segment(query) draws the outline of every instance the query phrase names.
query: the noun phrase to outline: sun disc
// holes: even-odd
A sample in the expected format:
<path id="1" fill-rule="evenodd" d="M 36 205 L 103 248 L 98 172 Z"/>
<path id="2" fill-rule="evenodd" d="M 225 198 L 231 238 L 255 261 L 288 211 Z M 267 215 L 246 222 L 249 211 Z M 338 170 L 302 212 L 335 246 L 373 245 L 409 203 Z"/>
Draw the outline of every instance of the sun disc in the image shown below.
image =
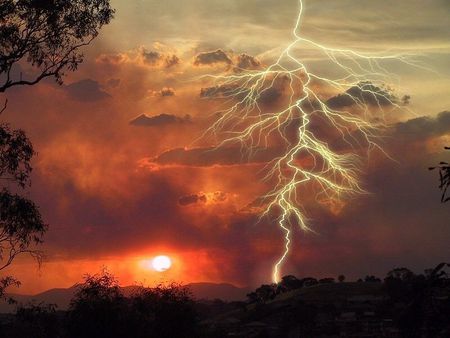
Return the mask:
<path id="1" fill-rule="evenodd" d="M 170 257 L 164 255 L 160 255 L 153 258 L 151 264 L 154 270 L 160 272 L 162 272 L 166 271 L 171 268 L 172 264 L 172 259 L 171 261 Z"/>

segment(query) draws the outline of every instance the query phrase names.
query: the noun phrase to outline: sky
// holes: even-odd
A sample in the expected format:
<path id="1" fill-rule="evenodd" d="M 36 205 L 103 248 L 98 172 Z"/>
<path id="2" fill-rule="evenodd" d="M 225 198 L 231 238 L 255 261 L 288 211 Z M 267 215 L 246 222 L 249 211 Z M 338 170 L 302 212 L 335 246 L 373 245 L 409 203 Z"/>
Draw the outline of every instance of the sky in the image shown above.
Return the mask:
<path id="1" fill-rule="evenodd" d="M 165 0 L 114 0 L 115 18 L 85 50 L 85 61 L 75 73 L 69 73 L 61 87 L 48 80 L 32 87 L 8 91 L 9 105 L 2 118 L 27 132 L 38 152 L 33 164 L 32 186 L 26 194 L 38 204 L 49 229 L 42 247 L 46 257 L 40 269 L 28 256 L 17 259 L 8 271 L 22 281 L 19 293 L 34 293 L 56 287 L 68 287 L 82 280 L 83 274 L 99 272 L 105 265 L 125 285 L 136 283 L 152 284 L 172 280 L 183 282 L 227 282 L 244 287 L 270 282 L 272 266 L 282 252 L 283 234 L 273 221 L 266 219 L 258 222 L 259 214 L 251 205 L 270 188 L 262 180 L 260 171 L 268 161 L 266 154 L 248 160 L 236 155 L 236 149 L 222 149 L 217 152 L 203 152 L 214 145 L 211 139 L 199 137 L 211 124 L 223 101 L 205 95 L 205 89 L 213 85 L 203 74 L 230 74 L 239 62 L 258 69 L 270 64 L 293 39 L 292 31 L 298 12 L 298 0 Z M 414 54 L 427 70 L 391 61 L 385 66 L 397 75 L 391 85 L 396 96 L 411 95 L 407 109 L 387 109 L 388 127 L 381 141 L 388 156 L 376 151 L 364 161 L 360 184 L 370 193 L 345 200 L 337 211 L 306 198 L 308 218 L 315 234 L 294 230 L 292 250 L 283 269 L 283 274 L 324 277 L 345 274 L 351 280 L 371 274 L 382 276 L 393 267 L 406 266 L 419 273 L 449 258 L 450 207 L 440 203 L 437 174 L 426 169 L 449 157 L 443 148 L 450 143 L 450 0 L 407 1 L 304 0 L 305 8 L 301 29 L 301 35 L 328 46 L 370 53 L 385 52 Z M 324 76 L 336 76 L 336 68 L 308 46 L 300 46 L 295 52 L 310 69 Z M 148 269 L 148 260 L 159 254 L 170 255 L 174 266 L 164 274 Z"/>

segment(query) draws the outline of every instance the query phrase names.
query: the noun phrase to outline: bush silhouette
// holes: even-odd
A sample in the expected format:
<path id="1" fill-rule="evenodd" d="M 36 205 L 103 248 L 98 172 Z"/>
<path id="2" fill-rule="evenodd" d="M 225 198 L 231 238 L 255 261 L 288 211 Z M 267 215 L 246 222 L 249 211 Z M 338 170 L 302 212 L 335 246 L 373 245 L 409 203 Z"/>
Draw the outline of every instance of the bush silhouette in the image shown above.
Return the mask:
<path id="1" fill-rule="evenodd" d="M 198 323 L 193 300 L 187 288 L 178 284 L 162 285 L 152 288 L 136 287 L 135 291 L 128 297 L 124 295 L 115 278 L 105 270 L 100 274 L 86 276 L 84 284 L 80 285 L 71 303 L 67 316 L 68 337 L 79 338 L 92 338 L 96 337 L 121 338 L 129 337 L 138 338 L 146 338 L 150 337 L 161 338 L 180 338 L 197 337 Z"/>

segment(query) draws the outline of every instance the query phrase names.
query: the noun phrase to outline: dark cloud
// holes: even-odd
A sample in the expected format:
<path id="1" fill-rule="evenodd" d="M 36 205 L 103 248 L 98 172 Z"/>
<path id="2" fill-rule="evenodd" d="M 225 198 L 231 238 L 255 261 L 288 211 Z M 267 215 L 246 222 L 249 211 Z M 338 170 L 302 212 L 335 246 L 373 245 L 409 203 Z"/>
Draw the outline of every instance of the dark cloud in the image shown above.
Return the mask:
<path id="1" fill-rule="evenodd" d="M 263 92 L 260 97 L 258 103 L 262 104 L 266 106 L 271 106 L 275 104 L 283 97 L 284 89 L 285 88 L 274 86 L 273 86 Z"/>
<path id="2" fill-rule="evenodd" d="M 203 98 L 222 98 L 229 97 L 234 94 L 238 86 L 234 85 L 219 85 L 221 86 L 217 86 L 201 88 L 200 93 L 200 97 Z"/>
<path id="3" fill-rule="evenodd" d="M 141 53 L 145 63 L 152 66 L 161 66 L 166 68 L 170 68 L 178 64 L 179 64 L 180 60 L 175 54 L 166 54 L 156 51 L 148 51 L 144 49 L 143 48 Z"/>
<path id="4" fill-rule="evenodd" d="M 409 95 L 404 95 L 401 100 L 403 105 L 408 105 L 410 104 L 411 96 Z"/>
<path id="5" fill-rule="evenodd" d="M 260 68 L 261 64 L 261 62 L 256 58 L 247 54 L 241 54 L 237 56 L 236 62 L 235 71 L 250 70 L 252 70 Z"/>
<path id="6" fill-rule="evenodd" d="M 450 111 L 444 111 L 440 113 L 434 118 L 426 116 L 424 116 L 412 119 L 405 122 L 400 122 L 395 125 L 394 129 L 394 133 L 397 137 L 401 137 L 404 139 L 409 139 L 422 140 L 426 138 L 446 135 L 450 133 Z"/>
<path id="7" fill-rule="evenodd" d="M 154 65 L 158 63 L 161 59 L 163 56 L 159 52 L 155 51 L 150 51 L 142 50 L 142 55 L 144 59 L 144 61 L 148 64 Z"/>
<path id="8" fill-rule="evenodd" d="M 353 106 L 353 105 L 362 103 L 374 106 L 388 106 L 397 101 L 396 99 L 389 91 L 376 86 L 370 83 L 364 82 L 366 83 L 361 83 L 357 86 L 352 87 L 344 93 L 331 98 L 327 101 L 327 105 L 331 108 L 336 109 Z"/>
<path id="9" fill-rule="evenodd" d="M 191 123 L 191 119 L 190 115 L 186 115 L 183 117 L 179 117 L 175 115 L 167 114 L 162 114 L 153 116 L 149 116 L 145 114 L 142 114 L 137 117 L 131 120 L 129 124 L 135 126 L 154 127 L 180 124 L 184 124 Z"/>
<path id="10" fill-rule="evenodd" d="M 215 202 L 224 202 L 227 198 L 227 193 L 226 193 L 222 191 L 217 191 L 213 193 L 212 200 Z"/>
<path id="11" fill-rule="evenodd" d="M 192 149 L 178 148 L 167 151 L 156 157 L 152 162 L 163 165 L 179 165 L 199 167 L 204 167 L 218 165 L 234 165 L 239 164 L 262 163 L 268 162 L 281 153 L 282 149 L 274 148 L 263 148 L 253 149 L 253 154 L 251 155 L 243 153 L 241 147 L 234 147 L 208 148 L 196 148 Z"/>
<path id="12" fill-rule="evenodd" d="M 170 97 L 175 95 L 175 91 L 173 88 L 169 87 L 165 87 L 158 91 L 153 91 L 152 94 L 153 96 L 158 97 Z"/>
<path id="13" fill-rule="evenodd" d="M 259 103 L 269 107 L 276 104 L 283 98 L 289 87 L 290 79 L 288 76 L 279 76 L 271 83 L 271 87 L 261 93 L 259 100 Z"/>
<path id="14" fill-rule="evenodd" d="M 185 195 L 181 197 L 180 197 L 178 201 L 180 205 L 185 206 L 193 204 L 210 202 L 217 203 L 223 202 L 227 200 L 227 193 L 226 193 L 222 191 L 215 191 L 217 192 L 207 194 L 203 193 Z"/>
<path id="15" fill-rule="evenodd" d="M 171 55 L 166 56 L 164 61 L 167 68 L 169 68 L 178 64 L 179 64 L 180 60 L 176 55 L 173 54 Z"/>
<path id="16" fill-rule="evenodd" d="M 280 76 L 273 80 L 271 79 L 267 79 L 267 88 L 270 84 L 270 87 L 262 91 L 258 99 L 258 104 L 265 105 L 266 107 L 270 107 L 278 103 L 284 96 L 288 89 L 290 80 L 288 76 Z M 219 85 L 211 87 L 207 87 L 201 88 L 200 95 L 201 98 L 213 98 L 217 99 L 234 97 L 234 99 L 239 100 L 243 99 L 248 94 L 248 90 L 245 88 L 241 88 L 237 85 L 233 84 L 227 84 L 225 85 Z"/>
<path id="17" fill-rule="evenodd" d="M 161 88 L 160 94 L 162 97 L 173 96 L 175 95 L 175 92 L 173 88 L 165 87 L 162 90 Z"/>
<path id="18" fill-rule="evenodd" d="M 219 63 L 230 65 L 228 66 L 234 65 L 233 71 L 240 72 L 244 70 L 253 70 L 261 68 L 261 62 L 255 57 L 244 53 L 236 56 L 228 54 L 219 48 L 218 50 L 214 51 L 204 52 L 197 54 L 194 60 L 194 65 L 198 66 L 203 65 L 211 65 Z"/>
<path id="19" fill-rule="evenodd" d="M 220 85 L 216 86 L 208 87 L 201 88 L 200 93 L 201 98 L 219 99 L 228 98 L 232 98 L 236 100 L 241 100 L 248 94 L 248 90 L 240 88 L 236 85 Z M 268 88 L 262 92 L 258 100 L 258 103 L 263 105 L 270 106 L 278 102 L 282 98 L 285 91 L 285 86 L 281 86 L 281 82 L 276 82 L 272 87 Z"/>
<path id="20" fill-rule="evenodd" d="M 108 93 L 103 90 L 98 82 L 94 80 L 90 79 L 86 79 L 64 86 L 63 88 L 70 98 L 74 100 L 81 101 L 91 101 L 89 102 L 97 101 L 111 97 Z"/>
<path id="21" fill-rule="evenodd" d="M 230 66 L 233 62 L 229 56 L 223 51 L 223 50 L 219 49 L 215 51 L 205 52 L 200 53 L 195 57 L 194 61 L 194 65 L 198 66 L 203 65 L 211 65 L 219 63 L 224 63 Z"/>
<path id="22" fill-rule="evenodd" d="M 206 203 L 207 200 L 206 195 L 202 194 L 190 194 L 192 195 L 187 195 L 180 197 L 178 201 L 180 205 L 185 206 L 198 203 L 201 202 Z"/>

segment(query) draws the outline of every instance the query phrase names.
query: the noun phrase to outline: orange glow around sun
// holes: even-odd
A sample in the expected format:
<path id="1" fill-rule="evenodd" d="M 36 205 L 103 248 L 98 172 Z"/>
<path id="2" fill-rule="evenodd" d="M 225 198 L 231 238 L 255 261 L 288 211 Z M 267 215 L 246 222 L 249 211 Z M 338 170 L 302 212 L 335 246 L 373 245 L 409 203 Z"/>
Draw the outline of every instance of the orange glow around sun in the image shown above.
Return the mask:
<path id="1" fill-rule="evenodd" d="M 95 259 L 65 259 L 49 261 L 45 261 L 40 268 L 36 264 L 32 259 L 26 256 L 20 257 L 9 272 L 23 282 L 22 287 L 14 290 L 15 293 L 28 294 L 35 294 L 56 287 L 70 287 L 83 281 L 83 274 L 96 274 L 101 272 L 104 267 L 116 277 L 122 286 L 135 285 L 155 286 L 162 283 L 179 282 L 183 284 L 195 282 L 223 282 L 223 266 L 227 265 L 228 254 L 209 249 L 185 250 L 180 251 L 167 246 L 162 245 L 155 247 L 148 247 L 128 253 L 116 256 L 102 257 Z M 161 263 L 160 259 L 153 261 L 160 256 L 165 256 L 169 258 L 171 263 L 170 267 L 164 271 L 156 269 Z M 231 280 L 224 281 L 239 285 L 239 281 Z"/>

